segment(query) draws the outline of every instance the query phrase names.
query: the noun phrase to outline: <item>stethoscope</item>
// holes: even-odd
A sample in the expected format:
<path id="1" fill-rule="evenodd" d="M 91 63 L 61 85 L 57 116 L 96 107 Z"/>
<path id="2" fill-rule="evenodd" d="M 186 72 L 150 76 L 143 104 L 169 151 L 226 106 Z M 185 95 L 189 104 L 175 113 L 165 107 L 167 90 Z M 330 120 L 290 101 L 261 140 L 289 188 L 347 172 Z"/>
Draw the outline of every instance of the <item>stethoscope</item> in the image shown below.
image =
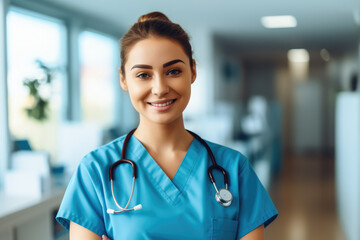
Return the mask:
<path id="1" fill-rule="evenodd" d="M 131 160 L 125 159 L 125 155 L 127 147 L 128 142 L 131 136 L 135 131 L 137 129 L 134 129 L 128 133 L 124 141 L 121 155 L 121 159 L 117 161 L 110 166 L 109 173 L 111 185 L 112 196 L 115 203 L 120 210 L 107 209 L 107 213 L 112 214 L 121 213 L 127 211 L 134 211 L 142 209 L 142 205 L 139 204 L 131 208 L 127 208 L 132 198 L 134 190 L 135 184 L 135 180 L 137 175 L 137 171 L 136 164 Z M 215 158 L 210 148 L 206 142 L 199 136 L 191 131 L 187 130 L 192 136 L 201 142 L 205 147 L 210 157 L 213 165 L 208 168 L 208 172 L 209 178 L 213 185 L 216 191 L 215 196 L 216 201 L 221 205 L 225 207 L 230 206 L 232 201 L 233 197 L 231 193 L 228 189 L 229 185 L 228 178 L 226 171 L 220 166 L 216 163 Z M 115 196 L 114 191 L 114 169 L 122 163 L 127 163 L 132 166 L 133 174 L 132 172 L 133 177 L 132 188 L 131 192 L 130 197 L 125 207 L 121 207 L 118 203 Z M 221 171 L 224 176 L 225 190 L 224 188 L 218 189 L 215 182 L 212 172 L 215 169 Z"/>

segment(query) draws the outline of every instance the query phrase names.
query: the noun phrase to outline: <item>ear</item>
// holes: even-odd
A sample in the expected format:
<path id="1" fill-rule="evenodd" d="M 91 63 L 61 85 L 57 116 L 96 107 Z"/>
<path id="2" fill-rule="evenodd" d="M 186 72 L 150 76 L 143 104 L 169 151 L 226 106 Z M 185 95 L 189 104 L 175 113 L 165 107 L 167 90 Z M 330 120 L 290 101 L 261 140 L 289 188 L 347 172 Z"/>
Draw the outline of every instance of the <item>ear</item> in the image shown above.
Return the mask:
<path id="1" fill-rule="evenodd" d="M 128 91 L 128 88 L 126 80 L 124 74 L 121 69 L 122 68 L 119 68 L 120 78 L 120 83 L 121 87 L 124 91 Z"/>
<path id="2" fill-rule="evenodd" d="M 195 80 L 197 75 L 196 68 L 196 62 L 197 61 L 193 60 L 193 65 L 191 70 L 192 72 L 191 83 L 194 83 Z"/>

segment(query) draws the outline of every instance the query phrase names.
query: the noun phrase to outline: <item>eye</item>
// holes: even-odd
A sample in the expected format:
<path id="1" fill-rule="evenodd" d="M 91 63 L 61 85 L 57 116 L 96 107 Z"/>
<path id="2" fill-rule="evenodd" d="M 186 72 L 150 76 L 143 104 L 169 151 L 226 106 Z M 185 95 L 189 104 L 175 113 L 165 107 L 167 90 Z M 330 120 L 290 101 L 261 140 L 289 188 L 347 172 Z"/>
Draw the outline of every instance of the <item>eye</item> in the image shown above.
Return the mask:
<path id="1" fill-rule="evenodd" d="M 150 77 L 149 74 L 145 73 L 141 73 L 137 75 L 136 76 L 136 77 L 142 79 L 146 79 Z"/>
<path id="2" fill-rule="evenodd" d="M 182 71 L 178 69 L 173 69 L 167 72 L 169 73 L 166 74 L 173 76 L 179 75 Z"/>

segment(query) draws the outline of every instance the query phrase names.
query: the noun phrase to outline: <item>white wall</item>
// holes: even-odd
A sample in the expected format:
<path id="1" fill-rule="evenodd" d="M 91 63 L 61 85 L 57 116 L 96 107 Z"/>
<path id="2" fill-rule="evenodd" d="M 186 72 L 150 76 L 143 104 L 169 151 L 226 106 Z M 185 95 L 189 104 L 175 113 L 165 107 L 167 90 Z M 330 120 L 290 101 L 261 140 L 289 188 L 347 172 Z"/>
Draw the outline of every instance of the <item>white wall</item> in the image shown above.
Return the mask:
<path id="1" fill-rule="evenodd" d="M 214 44 L 212 34 L 209 30 L 205 29 L 200 26 L 187 27 L 185 26 L 184 28 L 188 33 L 190 35 L 192 47 L 194 52 L 193 56 L 197 64 L 197 77 L 195 81 L 192 86 L 192 92 L 190 101 L 188 106 L 185 111 L 185 115 L 191 116 L 202 115 L 207 113 L 211 113 L 214 108 L 215 97 L 214 96 L 214 82 L 213 57 L 213 50 Z"/>

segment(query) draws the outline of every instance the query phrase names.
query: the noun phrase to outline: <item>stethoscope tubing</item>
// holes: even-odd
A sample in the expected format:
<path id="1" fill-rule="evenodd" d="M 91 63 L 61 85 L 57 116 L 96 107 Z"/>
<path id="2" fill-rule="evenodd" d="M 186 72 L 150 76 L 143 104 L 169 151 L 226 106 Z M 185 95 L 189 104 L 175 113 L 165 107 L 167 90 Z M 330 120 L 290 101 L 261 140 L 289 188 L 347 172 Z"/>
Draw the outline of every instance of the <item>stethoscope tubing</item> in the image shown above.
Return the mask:
<path id="1" fill-rule="evenodd" d="M 226 171 L 219 165 L 218 165 L 212 152 L 208 144 L 199 136 L 193 132 L 187 130 L 190 134 L 202 143 L 203 147 L 204 145 L 211 159 L 213 165 L 208 168 L 208 173 L 210 180 L 214 185 L 215 183 L 215 181 L 212 172 L 215 169 L 221 171 L 224 177 L 224 182 L 226 186 L 229 186 L 228 176 Z M 215 189 L 217 190 L 216 186 Z"/>
<path id="2" fill-rule="evenodd" d="M 108 209 L 107 212 L 110 214 L 120 213 L 128 211 L 138 210 L 142 208 L 141 204 L 137 205 L 132 208 L 128 209 L 131 200 L 134 192 L 135 184 L 135 180 L 137 176 L 137 171 L 136 164 L 131 160 L 125 158 L 128 142 L 133 133 L 135 132 L 136 128 L 127 134 L 124 141 L 122 150 L 121 155 L 121 159 L 112 164 L 109 169 L 109 179 L 111 183 L 111 190 L 113 199 L 116 205 L 120 210 L 118 211 L 112 209 Z M 215 197 L 216 201 L 220 203 L 222 206 L 226 207 L 230 205 L 232 200 L 232 193 L 228 190 L 229 184 L 227 172 L 219 165 L 218 165 L 212 152 L 208 144 L 199 136 L 191 131 L 187 130 L 190 134 L 200 142 L 206 148 L 207 152 L 210 157 L 212 164 L 208 169 L 208 176 L 216 191 Z M 124 208 L 120 206 L 116 199 L 114 191 L 114 169 L 122 163 L 127 163 L 132 166 L 133 174 L 132 172 L 133 179 L 132 188 L 129 200 Z M 215 169 L 221 171 L 224 177 L 225 189 L 218 190 L 212 172 Z"/>

